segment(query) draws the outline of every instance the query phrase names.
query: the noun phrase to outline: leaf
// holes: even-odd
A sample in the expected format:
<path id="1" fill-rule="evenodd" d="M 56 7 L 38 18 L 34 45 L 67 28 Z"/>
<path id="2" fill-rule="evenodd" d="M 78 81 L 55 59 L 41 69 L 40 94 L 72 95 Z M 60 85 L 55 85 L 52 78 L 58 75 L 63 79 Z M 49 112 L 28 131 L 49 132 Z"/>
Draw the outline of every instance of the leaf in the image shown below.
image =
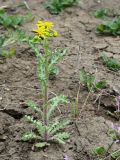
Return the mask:
<path id="1" fill-rule="evenodd" d="M 80 81 L 84 83 L 85 85 L 87 82 L 87 75 L 84 69 L 81 69 L 80 72 Z"/>
<path id="2" fill-rule="evenodd" d="M 60 12 L 65 8 L 71 6 L 75 4 L 78 4 L 76 3 L 80 1 L 78 0 L 47 0 L 46 4 L 45 2 L 45 6 L 50 12 L 50 13 L 54 14 L 58 14 Z"/>
<path id="3" fill-rule="evenodd" d="M 22 140 L 25 141 L 29 141 L 35 139 L 39 139 L 39 138 L 35 133 L 31 132 L 30 133 L 26 133 L 22 136 Z"/>
<path id="4" fill-rule="evenodd" d="M 38 148 L 42 148 L 46 146 L 49 146 L 50 144 L 46 142 L 38 142 L 40 143 L 36 143 L 34 146 Z"/>
<path id="5" fill-rule="evenodd" d="M 6 58 L 12 58 L 14 56 L 15 52 L 14 48 L 10 48 L 9 50 L 5 50 L 5 49 L 0 50 L 0 56 Z"/>
<path id="6" fill-rule="evenodd" d="M 94 153 L 97 155 L 104 155 L 106 153 L 106 149 L 103 147 L 98 147 L 94 149 Z"/>
<path id="7" fill-rule="evenodd" d="M 96 83 L 95 86 L 97 89 L 101 89 L 105 88 L 107 83 L 105 82 L 107 81 L 100 81 Z"/>
<path id="8" fill-rule="evenodd" d="M 9 16 L 8 19 L 9 19 L 10 17 L 11 21 L 12 24 L 10 25 L 14 26 L 21 25 L 23 23 L 24 19 L 22 16 Z"/>
<path id="9" fill-rule="evenodd" d="M 32 123 L 37 129 L 39 133 L 39 135 L 43 137 L 45 132 L 45 126 L 42 124 L 43 123 L 37 120 L 34 120 L 33 117 L 29 116 L 26 115 L 25 117 L 27 120 L 28 121 Z"/>
<path id="10" fill-rule="evenodd" d="M 40 113 L 41 113 L 42 118 L 43 117 L 43 113 L 41 109 L 35 104 L 36 103 L 31 100 L 30 100 L 26 102 L 27 106 L 31 108 L 31 109 Z"/>
<path id="11" fill-rule="evenodd" d="M 96 18 L 104 18 L 106 15 L 107 17 L 108 11 L 107 9 L 99 8 L 101 9 L 97 9 L 94 14 Z"/>
<path id="12" fill-rule="evenodd" d="M 64 132 L 63 133 L 59 133 L 53 136 L 51 139 L 57 141 L 61 144 L 65 144 L 65 140 L 67 140 L 70 136 L 68 133 Z"/>
<path id="13" fill-rule="evenodd" d="M 93 91 L 93 90 L 95 83 L 95 76 L 93 75 L 89 75 L 91 74 L 87 75 L 87 86 L 89 91 Z"/>
<path id="14" fill-rule="evenodd" d="M 48 115 L 47 113 L 48 118 L 48 120 L 54 111 L 55 111 L 56 107 L 58 107 L 58 105 L 62 103 L 62 104 L 65 103 L 63 104 L 68 104 L 69 103 L 66 96 L 62 95 L 58 96 L 57 96 L 49 100 L 48 103 L 49 107 L 48 108 Z"/>
<path id="15" fill-rule="evenodd" d="M 106 34 L 110 35 L 114 35 L 115 36 L 120 35 L 120 31 L 119 33 L 120 29 L 120 16 L 116 17 L 112 20 L 110 22 L 110 19 L 107 23 L 98 25 L 96 29 L 98 33 Z"/>
<path id="16" fill-rule="evenodd" d="M 70 121 L 69 120 L 65 120 L 61 121 L 56 120 L 56 121 L 49 125 L 48 129 L 48 133 L 49 131 L 50 135 L 53 135 L 60 131 L 60 130 L 65 128 L 66 126 L 70 124 Z"/>
<path id="17" fill-rule="evenodd" d="M 46 83 L 45 71 L 45 67 L 44 62 L 45 64 L 45 58 L 44 57 L 38 58 L 37 61 L 37 73 L 39 81 L 43 84 L 43 85 L 40 86 L 44 86 L 45 83 L 46 85 L 47 81 Z"/>
<path id="18" fill-rule="evenodd" d="M 112 158 L 116 160 L 118 158 L 120 158 L 120 150 L 117 151 L 112 153 L 111 156 Z"/>
<path id="19" fill-rule="evenodd" d="M 86 85 L 88 90 L 91 91 L 94 89 L 95 81 L 95 76 L 91 74 L 86 72 L 84 69 L 84 68 L 80 70 L 80 80 L 83 84 L 84 82 L 84 85 Z"/>
<path id="20" fill-rule="evenodd" d="M 60 60 L 62 60 L 65 55 L 67 50 L 66 49 L 62 50 L 64 49 L 56 49 L 55 52 L 51 53 L 53 52 L 50 52 L 50 61 L 49 59 L 50 62 L 48 68 L 50 74 L 56 74 L 56 76 L 59 72 L 58 68 L 55 66 Z"/>
<path id="21" fill-rule="evenodd" d="M 31 19 L 31 14 L 29 14 L 25 16 L 15 15 L 9 15 L 4 11 L 6 10 L 2 10 L 1 12 L 0 10 L 0 25 L 2 25 L 6 28 L 9 28 L 7 27 L 12 28 L 17 28 L 18 26 L 19 25 L 20 25 L 24 22 L 30 19 Z"/>
<path id="22" fill-rule="evenodd" d="M 97 26 L 96 31 L 100 33 L 104 33 L 106 29 L 106 25 L 102 24 L 101 24 Z"/>
<path id="23" fill-rule="evenodd" d="M 113 141 L 116 141 L 118 138 L 116 130 L 109 130 L 109 132 L 108 132 Z"/>
<path id="24" fill-rule="evenodd" d="M 104 52 L 101 57 L 104 65 L 106 65 L 110 70 L 114 71 L 118 71 L 120 68 L 120 63 L 117 59 L 108 57 Z"/>

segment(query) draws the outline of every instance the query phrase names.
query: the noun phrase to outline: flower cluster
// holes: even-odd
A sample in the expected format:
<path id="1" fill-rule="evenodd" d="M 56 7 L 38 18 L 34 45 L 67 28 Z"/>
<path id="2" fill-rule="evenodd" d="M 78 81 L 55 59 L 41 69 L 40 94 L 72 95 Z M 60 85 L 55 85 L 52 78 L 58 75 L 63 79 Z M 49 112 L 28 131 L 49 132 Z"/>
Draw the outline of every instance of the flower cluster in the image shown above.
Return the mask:
<path id="1" fill-rule="evenodd" d="M 37 27 L 38 28 L 32 31 L 36 33 L 35 39 L 36 38 L 43 39 L 51 37 L 57 37 L 58 35 L 57 31 L 53 30 L 54 24 L 52 22 L 46 21 L 38 21 L 36 25 Z"/>

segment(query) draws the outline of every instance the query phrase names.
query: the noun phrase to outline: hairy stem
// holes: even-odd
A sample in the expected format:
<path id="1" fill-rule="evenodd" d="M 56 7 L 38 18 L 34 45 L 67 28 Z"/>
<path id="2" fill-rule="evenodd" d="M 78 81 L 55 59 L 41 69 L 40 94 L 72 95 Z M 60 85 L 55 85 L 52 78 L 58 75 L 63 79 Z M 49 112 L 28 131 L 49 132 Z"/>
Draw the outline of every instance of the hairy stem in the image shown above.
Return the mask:
<path id="1" fill-rule="evenodd" d="M 48 66 L 48 43 L 46 39 L 44 41 L 45 57 L 45 76 L 46 82 L 44 88 L 44 110 L 43 108 L 44 116 L 44 125 L 46 126 L 45 133 L 44 137 L 46 142 L 48 141 L 48 133 L 47 129 L 48 123 L 48 116 L 47 118 L 48 108 L 47 104 L 48 102 L 48 81 L 49 77 Z"/>

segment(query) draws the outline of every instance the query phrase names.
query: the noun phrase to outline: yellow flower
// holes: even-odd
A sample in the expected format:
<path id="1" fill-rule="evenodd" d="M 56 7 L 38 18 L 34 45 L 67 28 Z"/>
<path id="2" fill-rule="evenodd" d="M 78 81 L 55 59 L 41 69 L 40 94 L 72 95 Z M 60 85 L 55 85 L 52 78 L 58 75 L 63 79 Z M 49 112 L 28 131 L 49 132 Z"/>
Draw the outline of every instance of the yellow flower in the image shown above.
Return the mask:
<path id="1" fill-rule="evenodd" d="M 45 23 L 44 21 L 44 26 L 48 29 L 52 29 L 54 26 L 52 22 L 50 22 L 46 21 Z"/>
<path id="2" fill-rule="evenodd" d="M 49 37 L 57 37 L 58 35 L 57 31 L 54 31 L 53 28 L 54 26 L 52 22 L 44 21 L 38 21 L 36 25 L 37 27 L 38 28 L 32 31 L 36 33 L 36 35 L 40 38 L 44 38 L 42 39 Z"/>
<path id="3" fill-rule="evenodd" d="M 58 37 L 58 32 L 56 31 L 54 31 L 53 34 L 54 37 Z"/>
<path id="4" fill-rule="evenodd" d="M 38 28 L 39 27 L 43 26 L 43 22 L 42 21 L 38 21 L 37 24 Z"/>
<path id="5" fill-rule="evenodd" d="M 34 32 L 40 37 L 45 38 L 45 31 L 44 27 L 39 28 L 39 27 L 35 30 L 32 31 Z"/>
<path id="6" fill-rule="evenodd" d="M 38 21 L 37 24 L 38 27 L 43 27 L 47 29 L 52 29 L 54 26 L 52 22 L 44 21 Z"/>

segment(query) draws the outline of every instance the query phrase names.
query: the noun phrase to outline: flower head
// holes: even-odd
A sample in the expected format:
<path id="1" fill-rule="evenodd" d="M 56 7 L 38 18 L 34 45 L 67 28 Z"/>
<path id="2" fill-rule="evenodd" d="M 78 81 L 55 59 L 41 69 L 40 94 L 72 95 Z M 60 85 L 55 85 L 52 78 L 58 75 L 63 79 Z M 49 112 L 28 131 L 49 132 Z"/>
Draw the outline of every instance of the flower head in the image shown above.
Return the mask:
<path id="1" fill-rule="evenodd" d="M 52 29 L 54 26 L 52 22 L 44 21 L 38 21 L 36 25 L 39 27 L 43 27 L 43 26 L 48 29 Z"/>
<path id="2" fill-rule="evenodd" d="M 36 25 L 37 27 L 38 28 L 32 31 L 35 32 L 38 37 L 42 39 L 44 39 L 50 37 L 57 37 L 58 35 L 57 31 L 55 31 L 53 30 L 54 24 L 52 22 L 46 21 L 38 21 Z"/>

